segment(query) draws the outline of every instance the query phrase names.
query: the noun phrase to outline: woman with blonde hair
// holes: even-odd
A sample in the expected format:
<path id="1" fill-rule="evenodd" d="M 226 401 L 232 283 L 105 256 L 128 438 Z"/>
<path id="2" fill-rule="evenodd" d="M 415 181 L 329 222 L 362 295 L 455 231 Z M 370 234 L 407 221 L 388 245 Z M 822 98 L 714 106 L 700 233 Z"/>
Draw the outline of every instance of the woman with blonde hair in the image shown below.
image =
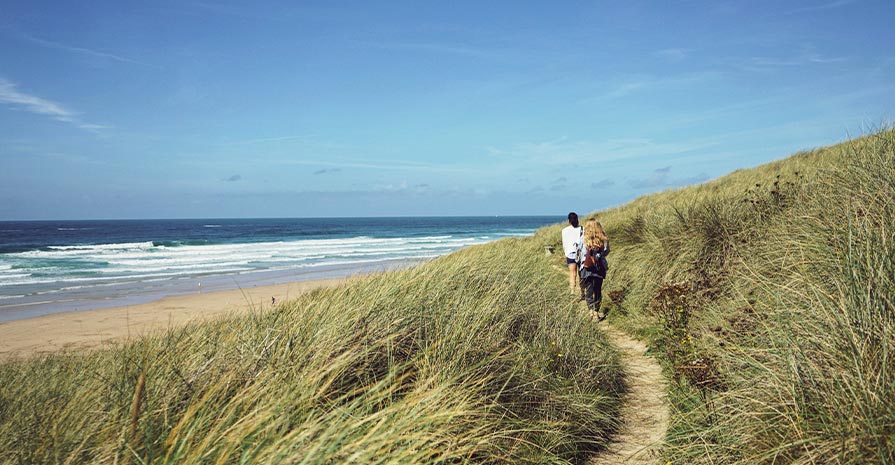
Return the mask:
<path id="1" fill-rule="evenodd" d="M 585 299 L 589 309 L 593 310 L 599 320 L 603 320 L 606 315 L 600 311 L 602 296 L 602 285 L 608 269 L 606 258 L 610 251 L 608 238 L 602 226 L 594 217 L 585 222 L 583 234 L 584 238 L 581 250 L 581 260 L 579 268 L 579 274 L 582 286 L 585 291 Z"/>

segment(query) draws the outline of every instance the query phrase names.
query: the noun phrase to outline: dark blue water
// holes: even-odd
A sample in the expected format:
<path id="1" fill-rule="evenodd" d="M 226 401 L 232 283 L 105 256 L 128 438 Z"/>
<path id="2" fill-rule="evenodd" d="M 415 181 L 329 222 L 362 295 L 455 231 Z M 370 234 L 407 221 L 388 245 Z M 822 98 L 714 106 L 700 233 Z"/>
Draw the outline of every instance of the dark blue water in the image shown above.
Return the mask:
<path id="1" fill-rule="evenodd" d="M 255 219 L 151 220 L 0 222 L 0 321 L 56 311 L 105 307 L 185 292 L 198 281 L 221 288 L 338 276 L 379 269 L 394 263 L 413 263 L 439 256 L 463 247 L 512 236 L 528 235 L 538 228 L 553 223 L 562 222 L 562 217 L 422 217 L 400 218 Z"/>
<path id="2" fill-rule="evenodd" d="M 0 222 L 0 253 L 11 253 L 46 249 L 53 246 L 86 245 L 151 242 L 161 245 L 206 245 L 236 243 L 284 241 L 310 239 L 334 239 L 364 236 L 383 238 L 417 237 L 440 235 L 468 236 L 493 233 L 498 234 L 528 233 L 542 226 L 563 220 L 555 217 L 439 217 L 371 218 L 233 219 L 51 221 Z"/>

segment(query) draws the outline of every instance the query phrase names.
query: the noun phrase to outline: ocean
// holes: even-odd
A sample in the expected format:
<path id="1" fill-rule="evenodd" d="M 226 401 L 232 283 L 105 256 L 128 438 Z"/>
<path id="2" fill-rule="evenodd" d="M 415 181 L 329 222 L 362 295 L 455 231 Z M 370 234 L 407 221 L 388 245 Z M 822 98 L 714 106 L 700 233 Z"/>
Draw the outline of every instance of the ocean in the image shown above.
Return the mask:
<path id="1" fill-rule="evenodd" d="M 563 217 L 543 216 L 507 217 L 436 217 L 258 219 L 51 221 L 0 222 L 0 322 L 59 312 L 105 308 L 147 302 L 166 296 L 295 281 L 349 276 L 353 274 L 401 268 L 469 246 L 508 237 L 529 235 L 542 226 L 563 221 Z"/>

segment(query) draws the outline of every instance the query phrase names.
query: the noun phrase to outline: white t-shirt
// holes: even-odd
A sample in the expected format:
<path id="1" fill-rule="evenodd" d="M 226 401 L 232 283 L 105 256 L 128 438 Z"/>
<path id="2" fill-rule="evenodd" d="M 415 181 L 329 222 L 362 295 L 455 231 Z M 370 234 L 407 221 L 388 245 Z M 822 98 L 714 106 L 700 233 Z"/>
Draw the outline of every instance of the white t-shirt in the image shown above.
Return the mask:
<path id="1" fill-rule="evenodd" d="M 581 242 L 582 233 L 583 231 L 581 226 L 575 227 L 570 225 L 562 230 L 562 239 L 565 256 L 570 259 L 575 259 L 577 256 L 577 251 L 579 247 L 579 242 Z"/>

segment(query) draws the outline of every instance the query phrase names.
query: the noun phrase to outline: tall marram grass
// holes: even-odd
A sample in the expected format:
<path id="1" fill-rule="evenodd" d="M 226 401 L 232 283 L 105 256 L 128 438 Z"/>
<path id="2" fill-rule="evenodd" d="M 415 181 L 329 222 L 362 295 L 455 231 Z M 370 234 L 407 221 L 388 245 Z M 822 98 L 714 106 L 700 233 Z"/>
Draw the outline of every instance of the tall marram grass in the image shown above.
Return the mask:
<path id="1" fill-rule="evenodd" d="M 561 224 L 541 230 L 533 238 L 506 240 L 461 251 L 412 270 L 365 278 L 339 289 L 317 291 L 268 312 L 186 328 L 98 353 L 58 355 L 0 365 L 0 463 L 576 463 L 604 444 L 614 425 L 622 386 L 617 356 L 565 292 L 562 257 L 544 258 L 541 245 L 558 245 Z M 703 464 L 895 464 L 895 131 L 889 129 L 832 147 L 808 151 L 753 169 L 739 171 L 702 185 L 642 197 L 625 206 L 597 213 L 614 245 L 603 297 L 612 322 L 649 341 L 670 380 L 672 419 L 662 462 Z"/>
<path id="2" fill-rule="evenodd" d="M 748 413 L 743 420 L 747 427 L 725 421 L 707 431 L 738 430 L 740 439 L 763 446 L 743 457 L 742 461 L 774 463 L 895 463 L 895 253 L 895 134 L 890 130 L 841 147 L 839 163 L 817 179 L 816 183 L 801 195 L 796 218 L 779 222 L 768 230 L 769 236 L 780 237 L 744 259 L 746 269 L 761 270 L 765 263 L 776 263 L 778 270 L 753 273 L 746 282 L 755 290 L 754 312 L 765 320 L 756 340 L 741 345 L 742 356 L 726 353 L 732 366 L 741 366 L 734 388 L 722 398 L 718 411 L 721 419 L 740 411 Z M 777 279 L 763 279 L 763 274 Z"/>
<path id="3" fill-rule="evenodd" d="M 664 460 L 674 463 L 723 464 L 895 464 L 895 131 L 888 129 L 832 147 L 804 152 L 754 169 L 739 171 L 706 184 L 644 197 L 622 207 L 598 213 L 613 243 L 612 266 L 604 290 L 612 321 L 649 340 L 664 364 L 671 382 L 672 418 Z"/>
<path id="4" fill-rule="evenodd" d="M 409 270 L 359 278 L 340 288 L 315 291 L 278 307 L 247 316 L 194 325 L 99 352 L 60 354 L 0 364 L 0 463 L 212 464 L 265 463 L 331 464 L 336 463 L 574 463 L 604 445 L 615 423 L 622 386 L 618 356 L 565 293 L 564 280 L 543 254 L 544 237 L 506 240 L 465 250 Z"/>

